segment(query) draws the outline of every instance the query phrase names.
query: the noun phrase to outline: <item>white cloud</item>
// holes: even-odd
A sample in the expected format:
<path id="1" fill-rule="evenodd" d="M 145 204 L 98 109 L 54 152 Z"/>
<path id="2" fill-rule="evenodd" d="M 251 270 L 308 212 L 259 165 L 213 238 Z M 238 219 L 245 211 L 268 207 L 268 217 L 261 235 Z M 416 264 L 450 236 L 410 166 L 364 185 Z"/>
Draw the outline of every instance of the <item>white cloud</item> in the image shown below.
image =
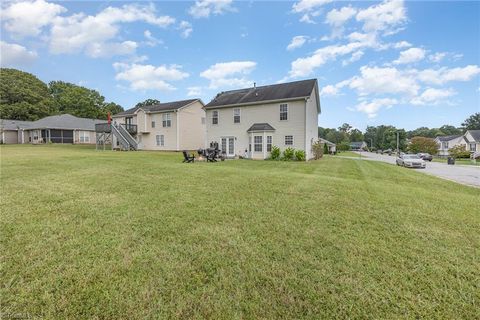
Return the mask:
<path id="1" fill-rule="evenodd" d="M 222 14 L 226 12 L 232 12 L 237 10 L 232 6 L 233 0 L 197 0 L 193 6 L 189 10 L 189 14 L 196 18 L 207 18 L 211 15 L 218 15 Z"/>
<path id="2" fill-rule="evenodd" d="M 293 37 L 290 43 L 287 47 L 287 50 L 294 50 L 294 49 L 302 47 L 304 45 L 308 38 L 307 36 L 296 36 L 294 37 Z"/>
<path id="3" fill-rule="evenodd" d="M 87 55 L 93 58 L 107 57 L 111 57 L 117 55 L 129 55 L 134 54 L 138 46 L 136 42 L 132 41 L 126 41 L 119 43 L 107 43 L 109 42 L 101 43 L 93 43 L 87 47 L 86 46 L 85 52 Z"/>
<path id="4" fill-rule="evenodd" d="M 184 38 L 188 38 L 191 34 L 193 30 L 191 23 L 190 23 L 186 21 L 181 21 L 180 25 L 179 26 L 179 30 L 181 30 L 181 36 Z"/>
<path id="5" fill-rule="evenodd" d="M 151 47 L 154 47 L 158 45 L 163 43 L 163 41 L 153 36 L 150 30 L 145 30 L 144 33 L 145 38 L 147 39 L 146 44 L 147 45 Z"/>
<path id="6" fill-rule="evenodd" d="M 194 96 L 198 97 L 198 96 L 202 95 L 202 88 L 199 86 L 195 86 L 193 87 L 189 87 L 187 88 L 188 90 L 187 96 Z"/>
<path id="7" fill-rule="evenodd" d="M 441 85 L 453 81 L 470 81 L 474 77 L 480 74 L 480 68 L 475 65 L 469 65 L 465 67 L 449 68 L 444 67 L 439 69 L 427 69 L 419 71 L 415 70 L 411 71 L 417 76 L 419 80 L 425 83 L 432 84 Z"/>
<path id="8" fill-rule="evenodd" d="M 32 1 L 34 2 L 29 1 L 13 2 L 8 6 L 4 8 L 2 7 L 0 11 L 0 17 L 4 24 L 4 28 L 16 37 L 36 36 L 41 33 L 43 27 L 48 25 L 61 13 L 66 12 L 65 8 L 57 4 L 47 2 L 43 0 Z"/>
<path id="9" fill-rule="evenodd" d="M 321 11 L 321 7 L 326 4 L 334 0 L 301 0 L 293 4 L 292 9 L 293 13 L 303 13 L 302 17 L 300 18 L 300 22 L 311 23 L 316 23 L 311 17 L 316 17 L 320 15 Z"/>
<path id="10" fill-rule="evenodd" d="M 410 47 L 413 45 L 406 41 L 401 41 L 394 44 L 394 46 L 395 49 L 400 49 Z"/>
<path id="11" fill-rule="evenodd" d="M 425 104 L 434 105 L 438 104 L 441 102 L 445 99 L 452 96 L 456 94 L 455 90 L 449 89 L 443 89 L 427 88 L 421 95 L 411 100 L 411 103 L 415 105 L 427 105 Z"/>
<path id="12" fill-rule="evenodd" d="M 389 108 L 393 107 L 393 106 L 399 102 L 395 99 L 387 98 L 383 98 L 379 99 L 374 99 L 370 102 L 366 101 L 362 101 L 357 105 L 355 107 L 356 110 L 367 114 L 368 118 L 374 118 L 376 117 L 379 110 L 384 107 Z"/>
<path id="13" fill-rule="evenodd" d="M 362 66 L 360 70 L 361 75 L 353 77 L 350 81 L 349 86 L 357 91 L 359 95 L 364 96 L 370 94 L 405 94 L 409 96 L 416 96 L 420 87 L 416 82 L 415 78 L 398 70 L 395 68 L 383 68 Z"/>
<path id="14" fill-rule="evenodd" d="M 113 47 L 122 48 L 124 49 L 116 51 L 121 54 L 126 53 L 131 53 L 131 50 L 126 50 L 126 43 L 115 41 L 119 32 L 120 24 L 141 21 L 160 27 L 167 27 L 175 22 L 174 18 L 167 16 L 155 16 L 155 8 L 153 4 L 145 6 L 133 4 L 129 4 L 121 7 L 108 7 L 94 16 L 87 16 L 82 13 L 73 15 L 68 17 L 57 17 L 52 23 L 50 42 L 50 51 L 55 54 L 66 53 L 74 53 L 83 51 L 88 55 L 95 57 L 111 55 L 106 51 Z M 131 40 L 128 47 L 131 49 Z M 92 51 L 96 54 L 91 55 Z"/>
<path id="15" fill-rule="evenodd" d="M 3 67 L 11 67 L 27 65 L 33 62 L 37 57 L 37 53 L 33 51 L 30 51 L 26 48 L 22 46 L 17 44 L 9 43 L 2 41 L 0 41 L 0 65 Z"/>
<path id="16" fill-rule="evenodd" d="M 157 90 L 166 91 L 175 90 L 176 88 L 172 86 L 169 82 L 181 80 L 188 77 L 189 74 L 181 70 L 181 66 L 177 65 L 162 65 L 158 66 L 148 65 L 120 63 L 114 63 L 113 66 L 117 73 L 114 79 L 128 82 L 131 90 Z"/>
<path id="17" fill-rule="evenodd" d="M 209 80 L 210 84 L 209 87 L 213 89 L 221 87 L 242 87 L 249 86 L 252 82 L 246 79 L 245 76 L 251 72 L 256 66 L 256 62 L 250 61 L 233 61 L 231 62 L 217 63 L 211 66 L 206 70 L 200 73 L 200 76 Z"/>
<path id="18" fill-rule="evenodd" d="M 406 12 L 403 0 L 386 0 L 380 4 L 371 6 L 366 9 L 359 11 L 356 17 L 357 21 L 363 22 L 363 30 L 366 32 L 382 32 L 386 35 L 394 33 L 396 28 L 400 27 L 407 21 Z"/>
<path id="19" fill-rule="evenodd" d="M 363 57 L 364 53 L 363 51 L 356 51 L 358 52 L 354 52 L 349 59 L 342 61 L 342 66 L 346 66 L 352 63 L 357 61 Z"/>
<path id="20" fill-rule="evenodd" d="M 325 22 L 330 25 L 335 27 L 339 27 L 341 26 L 355 15 L 357 11 L 356 9 L 349 6 L 348 7 L 344 7 L 339 10 L 335 9 L 332 10 L 327 14 Z"/>
<path id="21" fill-rule="evenodd" d="M 420 48 L 411 48 L 404 51 L 400 52 L 399 58 L 392 63 L 396 64 L 405 64 L 417 62 L 422 60 L 425 58 L 426 52 L 424 49 Z"/>
<path id="22" fill-rule="evenodd" d="M 430 61 L 437 63 L 444 59 L 447 55 L 447 53 L 445 52 L 438 52 L 436 53 L 428 56 L 428 57 Z"/>

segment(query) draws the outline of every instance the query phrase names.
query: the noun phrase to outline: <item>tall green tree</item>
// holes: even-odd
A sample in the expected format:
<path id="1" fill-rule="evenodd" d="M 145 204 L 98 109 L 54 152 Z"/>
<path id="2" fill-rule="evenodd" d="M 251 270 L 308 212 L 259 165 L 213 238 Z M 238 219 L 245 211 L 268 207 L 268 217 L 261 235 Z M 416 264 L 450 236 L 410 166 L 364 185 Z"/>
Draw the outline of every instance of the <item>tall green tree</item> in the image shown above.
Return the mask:
<path id="1" fill-rule="evenodd" d="M 463 126 L 465 130 L 480 130 L 480 112 L 479 112 L 472 115 L 463 122 L 462 125 Z"/>
<path id="2" fill-rule="evenodd" d="M 146 99 L 145 101 L 137 103 L 135 106 L 136 107 L 143 107 L 153 105 L 160 104 L 160 101 L 156 99 Z"/>
<path id="3" fill-rule="evenodd" d="M 350 142 L 357 142 L 364 141 L 364 134 L 358 129 L 351 129 L 348 134 Z"/>
<path id="4" fill-rule="evenodd" d="M 413 153 L 420 153 L 418 152 L 428 153 L 433 155 L 437 153 L 438 148 L 437 144 L 433 138 L 423 137 L 416 136 L 418 137 L 412 137 L 411 142 L 408 146 L 408 150 Z"/>
<path id="5" fill-rule="evenodd" d="M 68 113 L 79 117 L 88 118 L 98 118 L 105 119 L 109 111 L 113 114 L 123 111 L 122 107 L 114 103 L 106 103 L 104 97 L 97 91 L 73 84 L 61 81 L 53 81 L 49 83 L 50 91 L 56 106 L 60 113 Z"/>
<path id="6" fill-rule="evenodd" d="M 22 120 L 35 120 L 55 113 L 57 110 L 48 89 L 47 85 L 33 75 L 19 70 L 6 68 L 0 68 L 0 118 Z"/>
<path id="7" fill-rule="evenodd" d="M 445 135 L 456 135 L 463 134 L 463 130 L 454 126 L 450 125 L 444 125 L 439 128 L 438 129 Z"/>

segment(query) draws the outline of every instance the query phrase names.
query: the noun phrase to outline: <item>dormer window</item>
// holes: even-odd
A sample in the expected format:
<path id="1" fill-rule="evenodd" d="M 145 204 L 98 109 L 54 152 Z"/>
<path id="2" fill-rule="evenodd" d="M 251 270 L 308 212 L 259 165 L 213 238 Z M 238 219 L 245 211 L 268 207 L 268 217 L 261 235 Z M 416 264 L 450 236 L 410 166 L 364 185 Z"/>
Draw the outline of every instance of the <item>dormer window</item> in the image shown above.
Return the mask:
<path id="1" fill-rule="evenodd" d="M 280 104 L 280 120 L 283 121 L 288 120 L 288 105 L 286 104 Z"/>

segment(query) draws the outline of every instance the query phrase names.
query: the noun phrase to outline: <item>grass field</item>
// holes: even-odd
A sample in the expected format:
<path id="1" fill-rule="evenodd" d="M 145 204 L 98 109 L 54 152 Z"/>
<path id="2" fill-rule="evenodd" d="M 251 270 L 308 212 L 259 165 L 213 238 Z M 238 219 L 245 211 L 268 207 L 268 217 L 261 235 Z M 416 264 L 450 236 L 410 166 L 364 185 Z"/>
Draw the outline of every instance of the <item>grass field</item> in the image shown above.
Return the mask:
<path id="1" fill-rule="evenodd" d="M 18 316 L 53 319 L 151 319 L 155 318 L 212 319 L 293 319 L 352 318 L 373 319 L 426 318 L 472 319 L 480 317 L 480 235 L 479 190 L 382 163 L 329 157 L 306 163 L 237 160 L 214 163 L 183 164 L 179 153 L 96 151 L 90 148 L 69 146 L 1 146 L 1 299 L 2 317 Z"/>
<path id="2" fill-rule="evenodd" d="M 469 165 L 480 166 L 480 161 L 472 162 L 472 160 L 468 159 L 456 159 L 455 162 L 456 165 Z M 433 158 L 433 160 L 431 161 L 442 163 L 447 163 L 447 159 L 445 158 Z"/>
<path id="3" fill-rule="evenodd" d="M 336 154 L 340 156 L 352 157 L 359 158 L 363 156 L 359 153 L 351 151 L 340 151 Z"/>

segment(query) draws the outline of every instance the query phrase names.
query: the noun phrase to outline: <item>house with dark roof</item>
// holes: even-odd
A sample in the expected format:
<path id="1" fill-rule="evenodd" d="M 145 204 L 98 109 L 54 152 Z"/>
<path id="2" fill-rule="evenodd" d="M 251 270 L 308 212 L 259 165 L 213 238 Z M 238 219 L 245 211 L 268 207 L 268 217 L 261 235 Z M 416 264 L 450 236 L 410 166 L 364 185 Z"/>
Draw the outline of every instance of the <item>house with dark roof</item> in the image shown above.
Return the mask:
<path id="1" fill-rule="evenodd" d="M 440 156 L 445 157 L 449 155 L 449 151 L 448 150 L 456 146 L 458 146 L 463 139 L 463 135 L 449 135 L 445 136 L 438 136 L 435 138 L 435 142 L 436 142 L 438 146 L 437 153 Z"/>
<path id="2" fill-rule="evenodd" d="M 10 120 L 4 119 L 0 120 L 0 128 L 2 139 L 2 143 L 45 143 L 49 142 L 54 143 L 83 144 L 95 144 L 95 125 L 105 121 L 103 120 L 85 118 L 81 118 L 68 114 L 50 116 L 34 121 L 26 121 Z"/>
<path id="3" fill-rule="evenodd" d="M 464 145 L 466 150 L 472 153 L 476 153 L 480 152 L 480 130 L 467 130 L 463 136 L 463 138 L 460 142 L 459 145 Z"/>
<path id="4" fill-rule="evenodd" d="M 135 107 L 112 116 L 113 121 L 126 127 L 138 144 L 138 149 L 149 150 L 163 150 L 167 151 L 196 150 L 205 146 L 205 111 L 203 110 L 204 104 L 200 99 L 192 99 L 188 100 L 176 101 L 141 107 Z M 116 144 L 115 136 L 114 138 L 114 144 Z"/>
<path id="5" fill-rule="evenodd" d="M 207 143 L 217 142 L 227 156 L 232 158 L 240 156 L 253 159 L 264 159 L 269 158 L 272 146 L 278 146 L 282 151 L 289 147 L 305 151 L 307 160 L 313 158 L 312 146 L 318 139 L 318 116 L 321 111 L 317 79 L 311 79 L 302 81 L 262 86 L 257 86 L 236 90 L 221 92 L 204 107 L 206 114 L 207 123 L 206 127 Z"/>
<path id="6" fill-rule="evenodd" d="M 364 141 L 361 141 L 357 142 L 351 142 L 350 145 L 350 149 L 354 151 L 360 151 L 364 150 L 368 147 L 366 142 Z"/>

